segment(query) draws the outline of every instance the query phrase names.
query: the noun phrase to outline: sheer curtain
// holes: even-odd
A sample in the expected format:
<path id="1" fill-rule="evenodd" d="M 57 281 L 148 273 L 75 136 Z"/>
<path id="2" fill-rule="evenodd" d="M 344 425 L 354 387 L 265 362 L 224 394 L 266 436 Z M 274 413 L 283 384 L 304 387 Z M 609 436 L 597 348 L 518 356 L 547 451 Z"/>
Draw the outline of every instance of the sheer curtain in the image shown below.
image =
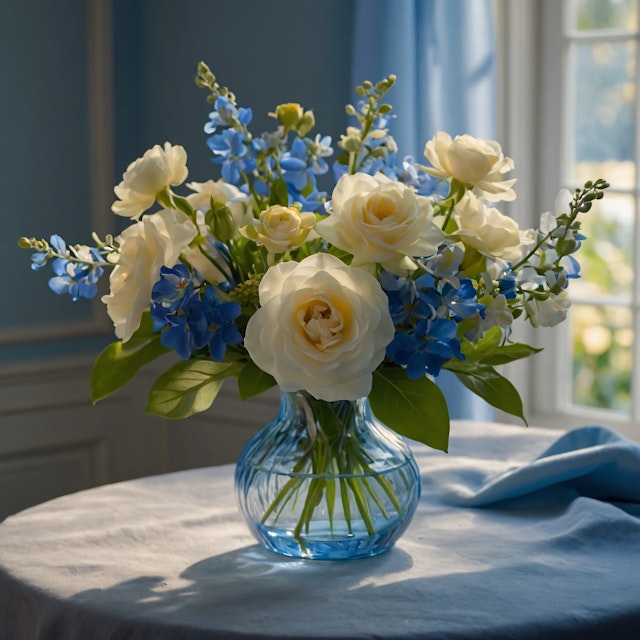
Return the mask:
<path id="1" fill-rule="evenodd" d="M 393 72 L 397 75 L 397 82 L 390 95 L 396 117 L 390 128 L 399 148 L 399 155 L 413 155 L 419 162 L 424 161 L 423 146 L 439 129 L 454 135 L 465 133 L 484 138 L 496 139 L 496 48 L 493 17 L 492 0 L 355 0 L 352 76 L 354 86 L 365 80 L 377 81 Z M 461 385 L 454 376 L 445 371 L 437 379 L 449 399 L 455 394 L 456 402 L 449 402 L 451 418 L 493 419 L 494 410 Z"/>

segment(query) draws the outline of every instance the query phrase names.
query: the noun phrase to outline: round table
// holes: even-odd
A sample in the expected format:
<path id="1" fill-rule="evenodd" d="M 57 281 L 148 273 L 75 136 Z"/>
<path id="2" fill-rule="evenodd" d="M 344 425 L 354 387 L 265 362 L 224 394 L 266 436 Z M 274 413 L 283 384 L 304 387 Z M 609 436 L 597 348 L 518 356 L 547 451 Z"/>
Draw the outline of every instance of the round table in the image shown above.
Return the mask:
<path id="1" fill-rule="evenodd" d="M 604 429 L 594 428 L 568 433 L 486 423 L 458 422 L 453 425 L 449 455 L 416 444 L 414 450 L 424 478 L 423 497 L 412 525 L 393 549 L 382 556 L 354 561 L 315 561 L 286 559 L 262 550 L 250 536 L 235 506 L 232 466 L 199 469 L 110 485 L 59 498 L 17 514 L 0 524 L 0 637 L 4 640 L 202 639 L 223 638 L 400 638 L 636 639 L 640 637 L 640 454 L 637 446 Z"/>

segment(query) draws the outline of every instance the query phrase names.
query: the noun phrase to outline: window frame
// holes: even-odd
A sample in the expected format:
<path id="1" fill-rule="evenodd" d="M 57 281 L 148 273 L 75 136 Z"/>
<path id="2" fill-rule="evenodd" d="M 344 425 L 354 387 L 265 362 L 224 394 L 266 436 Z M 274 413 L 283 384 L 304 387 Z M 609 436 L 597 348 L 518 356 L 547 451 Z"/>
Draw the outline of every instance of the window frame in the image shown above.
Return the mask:
<path id="1" fill-rule="evenodd" d="M 557 194 L 566 183 L 563 173 L 568 166 L 569 151 L 569 111 L 564 101 L 571 99 L 565 88 L 568 58 L 565 37 L 569 0 L 494 0 L 498 46 L 498 133 L 504 152 L 515 160 L 518 198 L 505 208 L 505 212 L 515 218 L 523 228 L 538 226 L 540 212 L 553 210 Z M 520 322 L 512 337 L 544 349 L 540 354 L 505 367 L 503 372 L 520 390 L 529 424 L 566 429 L 591 424 L 610 426 L 629 438 L 640 439 L 639 408 L 629 417 L 611 411 L 575 406 L 570 403 L 570 386 L 561 382 L 571 378 L 571 355 L 569 345 L 569 321 L 551 329 L 533 329 Z M 640 339 L 635 339 L 633 350 L 635 369 L 640 362 Z M 640 376 L 633 375 L 632 394 L 640 399 Z M 640 252 L 636 251 L 634 269 L 640 275 Z M 640 278 L 635 278 L 635 301 L 637 305 Z M 497 417 L 504 422 L 513 422 L 513 418 L 501 414 Z M 638 312 L 636 308 L 634 331 L 638 337 Z M 639 199 L 636 191 L 636 213 Z"/>

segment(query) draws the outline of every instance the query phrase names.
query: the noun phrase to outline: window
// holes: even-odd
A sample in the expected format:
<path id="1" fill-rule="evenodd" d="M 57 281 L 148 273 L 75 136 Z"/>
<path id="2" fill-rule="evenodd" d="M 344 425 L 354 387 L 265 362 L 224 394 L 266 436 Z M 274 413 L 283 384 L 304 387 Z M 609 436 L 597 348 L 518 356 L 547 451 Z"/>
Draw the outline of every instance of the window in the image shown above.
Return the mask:
<path id="1" fill-rule="evenodd" d="M 517 3 L 497 2 L 502 65 L 501 136 L 505 153 L 516 160 L 518 199 L 510 212 L 524 227 L 537 225 L 539 212 L 554 209 L 556 196 L 562 188 L 572 191 L 589 179 L 602 177 L 612 184 L 604 199 L 582 218 L 585 241 L 579 255 L 582 277 L 572 283 L 569 289 L 572 305 L 567 322 L 555 329 L 532 332 L 517 337 L 546 347 L 543 353 L 512 370 L 519 388 L 527 388 L 525 400 L 531 423 L 566 427 L 581 424 L 607 424 L 636 439 L 640 437 L 640 385 L 640 277 L 638 202 L 640 193 L 636 165 L 639 137 L 636 125 L 639 111 L 637 91 L 639 44 L 638 20 L 640 0 L 527 0 Z"/>

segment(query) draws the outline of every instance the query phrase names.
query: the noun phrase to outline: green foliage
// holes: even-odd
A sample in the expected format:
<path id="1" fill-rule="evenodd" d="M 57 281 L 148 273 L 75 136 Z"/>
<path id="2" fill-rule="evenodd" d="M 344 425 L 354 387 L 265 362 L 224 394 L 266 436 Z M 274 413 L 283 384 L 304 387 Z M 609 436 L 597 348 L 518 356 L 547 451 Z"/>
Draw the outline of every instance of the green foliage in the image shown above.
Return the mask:
<path id="1" fill-rule="evenodd" d="M 454 361 L 449 361 L 447 368 L 453 371 L 458 379 L 470 390 L 491 405 L 500 410 L 517 417 L 527 424 L 523 411 L 523 405 L 519 394 L 514 385 L 501 375 L 491 366 L 478 364 L 473 367 L 467 366 L 460 366 Z"/>
<path id="2" fill-rule="evenodd" d="M 249 359 L 239 373 L 237 382 L 241 400 L 247 400 L 264 392 L 271 388 L 277 384 L 273 377 L 260 369 L 253 361 Z"/>
<path id="3" fill-rule="evenodd" d="M 435 449 L 447 451 L 450 425 L 448 409 L 444 395 L 434 382 L 425 377 L 415 380 L 410 380 L 403 369 L 387 367 L 376 370 L 373 375 L 373 386 L 369 398 L 373 412 L 381 421 L 401 435 L 421 442 Z"/>
<path id="4" fill-rule="evenodd" d="M 269 206 L 277 205 L 288 206 L 288 188 L 283 178 L 278 178 L 273 181 L 269 196 Z"/>
<path id="5" fill-rule="evenodd" d="M 141 367 L 172 351 L 162 345 L 160 341 L 160 334 L 152 331 L 153 322 L 149 313 L 144 313 L 139 328 L 126 344 L 121 341 L 113 343 L 103 350 L 96 360 L 91 373 L 90 384 L 92 400 L 94 404 L 122 387 L 132 379 Z"/>
<path id="6" fill-rule="evenodd" d="M 159 377 L 154 384 L 151 390 L 147 407 L 148 412 L 165 417 L 176 419 L 184 418 L 207 409 L 211 406 L 219 391 L 225 378 L 238 375 L 242 366 L 239 362 L 215 362 L 211 360 L 197 359 L 182 360 Z"/>
<path id="7" fill-rule="evenodd" d="M 452 359 L 444 363 L 443 367 L 452 371 L 465 386 L 488 403 L 497 408 L 521 419 L 526 425 L 521 398 L 516 388 L 492 367 L 509 363 L 522 358 L 529 357 L 542 350 L 522 343 L 514 343 L 502 344 L 503 340 L 502 333 L 499 327 L 493 326 L 475 345 L 467 340 L 462 341 L 461 351 L 466 356 L 464 360 Z"/>
<path id="8" fill-rule="evenodd" d="M 462 340 L 461 351 L 465 357 L 464 361 L 453 360 L 449 363 L 445 363 L 445 368 L 452 368 L 459 371 L 471 370 L 479 363 L 493 366 L 497 366 L 534 355 L 542 350 L 522 343 L 514 343 L 502 344 L 503 339 L 502 332 L 498 326 L 490 328 L 475 345 L 467 340 Z"/>

